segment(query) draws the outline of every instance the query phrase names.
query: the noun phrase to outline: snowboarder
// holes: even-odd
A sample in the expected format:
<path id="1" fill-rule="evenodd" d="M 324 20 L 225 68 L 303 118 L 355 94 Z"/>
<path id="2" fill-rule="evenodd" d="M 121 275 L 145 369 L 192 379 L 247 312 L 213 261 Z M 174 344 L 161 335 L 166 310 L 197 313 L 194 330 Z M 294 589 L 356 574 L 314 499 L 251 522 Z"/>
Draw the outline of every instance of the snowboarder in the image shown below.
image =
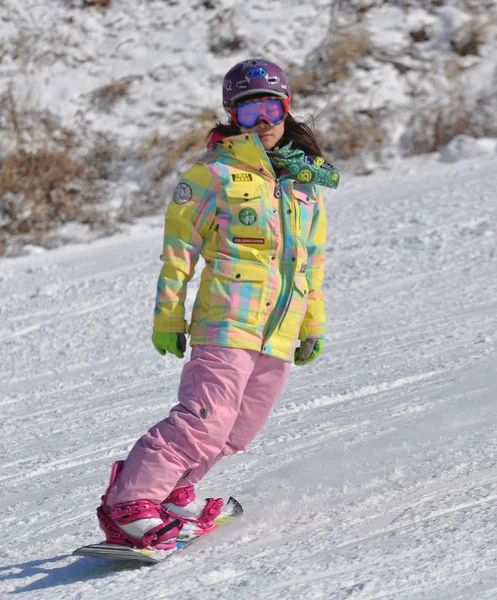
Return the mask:
<path id="1" fill-rule="evenodd" d="M 177 403 L 168 416 L 138 440 L 125 461 L 114 463 L 109 485 L 97 513 L 108 542 L 141 548 L 171 549 L 184 523 L 189 521 L 208 529 L 222 508 L 222 499 L 196 499 L 194 486 L 221 457 L 245 450 L 266 421 L 286 381 L 291 363 L 305 366 L 320 355 L 325 334 L 325 313 L 322 286 L 324 269 L 326 218 L 320 186 L 338 187 L 339 172 L 324 159 L 311 128 L 289 115 L 291 95 L 286 75 L 276 64 L 256 58 L 236 64 L 224 77 L 222 101 L 230 122 L 211 129 L 207 150 L 178 183 L 166 213 L 162 270 L 159 278 L 152 341 L 159 353 L 184 358 L 187 332 L 192 346 L 191 358 L 182 371 Z M 205 262 L 189 328 L 185 319 L 186 289 L 200 255 Z"/>

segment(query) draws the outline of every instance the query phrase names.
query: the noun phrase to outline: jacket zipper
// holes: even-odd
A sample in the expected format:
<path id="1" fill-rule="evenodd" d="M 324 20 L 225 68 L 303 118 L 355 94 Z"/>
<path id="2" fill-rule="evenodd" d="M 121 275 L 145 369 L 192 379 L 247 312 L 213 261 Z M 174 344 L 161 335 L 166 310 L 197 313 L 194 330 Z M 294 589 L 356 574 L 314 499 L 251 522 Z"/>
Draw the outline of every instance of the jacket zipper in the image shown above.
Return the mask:
<path id="1" fill-rule="evenodd" d="M 282 194 L 282 188 L 280 180 L 276 179 L 274 195 L 278 200 L 278 211 L 280 220 L 283 244 L 283 252 L 281 252 L 279 270 L 282 282 L 281 289 L 275 304 L 275 308 L 277 307 L 285 286 L 284 251 L 285 247 L 284 242 L 285 238 L 284 221 L 281 214 L 282 206 L 280 201 Z M 290 289 L 289 297 L 281 316 L 273 326 L 273 322 L 277 319 L 274 316 L 274 308 L 271 313 L 266 328 L 266 333 L 263 337 L 261 346 L 263 350 L 267 341 L 271 336 L 279 327 L 288 310 L 293 292 L 293 276 L 292 278 L 292 285 Z"/>

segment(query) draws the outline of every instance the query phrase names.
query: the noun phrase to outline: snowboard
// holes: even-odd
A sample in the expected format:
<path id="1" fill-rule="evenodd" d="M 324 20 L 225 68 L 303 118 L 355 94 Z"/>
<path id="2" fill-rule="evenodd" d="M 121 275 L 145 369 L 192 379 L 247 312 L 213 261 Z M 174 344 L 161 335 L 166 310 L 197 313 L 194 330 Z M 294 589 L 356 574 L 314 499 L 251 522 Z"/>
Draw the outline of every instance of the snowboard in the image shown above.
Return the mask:
<path id="1" fill-rule="evenodd" d="M 149 550 L 111 544 L 104 542 L 89 545 L 81 547 L 72 552 L 73 555 L 95 557 L 112 560 L 129 561 L 146 564 L 156 564 L 161 562 L 180 552 L 202 537 L 231 522 L 243 514 L 243 510 L 241 505 L 235 498 L 230 497 L 228 501 L 223 507 L 220 514 L 216 519 L 213 526 L 206 530 L 202 530 L 192 523 L 185 523 L 176 542 L 176 547 L 168 550 Z"/>

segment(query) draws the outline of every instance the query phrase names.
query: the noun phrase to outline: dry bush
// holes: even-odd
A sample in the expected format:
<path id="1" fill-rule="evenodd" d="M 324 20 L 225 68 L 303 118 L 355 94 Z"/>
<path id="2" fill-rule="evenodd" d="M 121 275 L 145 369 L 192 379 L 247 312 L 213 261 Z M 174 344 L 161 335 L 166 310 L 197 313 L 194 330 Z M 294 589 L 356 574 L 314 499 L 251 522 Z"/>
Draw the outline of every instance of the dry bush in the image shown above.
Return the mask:
<path id="1" fill-rule="evenodd" d="M 58 230 L 64 223 L 75 222 L 85 224 L 94 232 L 102 234 L 114 230 L 120 221 L 155 212 L 163 203 L 161 180 L 181 164 L 192 162 L 205 148 L 207 131 L 216 123 L 216 112 L 207 110 L 192 118 L 193 125 L 177 138 L 163 138 L 156 134 L 144 142 L 139 149 L 137 158 L 144 163 L 149 182 L 142 190 L 123 199 L 121 207 L 108 203 L 108 190 L 120 179 L 122 166 L 129 163 L 129 152 L 126 162 L 115 141 L 102 135 L 94 138 L 92 142 L 84 137 L 84 129 L 66 132 L 52 116 L 15 102 L 13 93 L 10 89 L 0 100 L 0 140 L 5 158 L 0 160 L 0 254 L 14 253 L 28 242 L 52 247 L 61 242 Z"/>
<path id="2" fill-rule="evenodd" d="M 466 67 L 461 59 L 457 54 L 451 54 L 445 61 L 444 69 L 445 71 L 445 75 L 450 83 L 453 85 L 457 85 L 457 82 L 459 78 L 465 70 Z"/>
<path id="3" fill-rule="evenodd" d="M 315 95 L 316 91 L 316 85 L 319 81 L 318 71 L 309 69 L 288 78 L 289 80 L 290 89 L 293 95 L 302 97 L 304 96 Z"/>
<path id="4" fill-rule="evenodd" d="M 165 149 L 170 142 L 165 136 L 161 136 L 158 132 L 154 132 L 152 135 L 142 140 L 136 152 L 136 157 L 139 162 L 148 162 L 153 160 L 159 156 L 163 155 Z"/>
<path id="5" fill-rule="evenodd" d="M 392 3 L 392 0 L 331 0 L 331 19 L 333 23 L 338 15 L 348 17 L 354 18 L 357 22 L 361 22 L 366 14 L 373 9 L 381 7 L 386 4 Z M 409 0 L 400 0 L 405 7 Z"/>
<path id="6" fill-rule="evenodd" d="M 426 27 L 421 27 L 421 28 L 414 30 L 410 30 L 409 34 L 411 38 L 414 43 L 420 43 L 424 42 L 429 41 L 430 37 L 430 35 Z"/>
<path id="7" fill-rule="evenodd" d="M 425 0 L 422 4 L 421 8 L 425 8 L 428 10 L 435 8 L 439 8 L 447 4 L 448 0 Z"/>
<path id="8" fill-rule="evenodd" d="M 381 115 L 373 111 L 363 111 L 347 112 L 343 107 L 343 103 L 336 103 L 331 109 L 332 118 L 330 119 L 331 127 L 327 132 L 317 131 L 316 133 L 319 144 L 325 154 L 332 155 L 334 160 L 348 160 L 364 153 L 377 155 L 384 138 L 384 133 L 382 128 Z"/>
<path id="9" fill-rule="evenodd" d="M 366 32 L 359 28 L 340 31 L 332 31 L 316 52 L 314 57 L 305 70 L 292 75 L 289 82 L 292 94 L 300 96 L 314 95 L 319 88 L 323 89 L 327 86 L 345 79 L 350 76 L 354 68 L 362 58 L 371 52 L 371 46 Z"/>
<path id="10" fill-rule="evenodd" d="M 245 37 L 238 33 L 232 10 L 227 9 L 217 13 L 209 22 L 209 27 L 210 33 L 209 37 L 210 41 L 209 50 L 214 54 L 224 56 L 228 56 L 236 52 L 239 52 L 247 48 L 247 43 Z"/>
<path id="11" fill-rule="evenodd" d="M 16 100 L 11 84 L 6 92 L 0 96 L 0 134 L 3 145 L 10 143 L 14 145 L 17 151 L 26 151 L 33 152 L 41 149 L 50 150 L 57 148 L 62 148 L 66 151 L 71 151 L 75 146 L 74 133 L 60 126 L 52 115 L 47 110 L 43 111 L 32 108 L 28 98 L 21 100 Z"/>
<path id="12" fill-rule="evenodd" d="M 215 124 L 217 120 L 217 114 L 212 110 L 206 110 L 193 117 L 180 136 L 170 137 L 156 132 L 143 140 L 133 153 L 133 163 L 140 165 L 138 168 L 142 174 L 144 181 L 140 191 L 134 193 L 121 215 L 121 219 L 131 219 L 149 214 L 153 214 L 164 208 L 164 179 L 178 175 L 181 170 L 185 170 L 190 165 L 205 151 L 208 132 Z"/>
<path id="13" fill-rule="evenodd" d="M 233 53 L 238 52 L 247 48 L 247 44 L 245 38 L 238 34 L 233 34 L 232 36 L 226 37 L 221 36 L 214 42 L 210 43 L 209 49 L 211 53 L 223 56 L 228 56 Z"/>
<path id="14" fill-rule="evenodd" d="M 488 15 L 488 11 L 492 10 L 495 6 L 495 0 L 460 0 L 462 3 L 464 9 L 471 14 L 484 14 Z"/>
<path id="15" fill-rule="evenodd" d="M 81 174 L 81 167 L 65 153 L 39 150 L 33 153 L 21 151 L 6 158 L 0 168 L 0 197 L 3 201 L 2 205 L 3 219 L 8 218 L 7 230 L 12 234 L 38 231 L 47 231 L 55 225 L 74 219 L 79 211 L 74 199 L 75 192 L 67 185 Z"/>
<path id="16" fill-rule="evenodd" d="M 148 143 L 148 149 L 149 157 L 151 152 L 157 151 L 161 157 L 160 163 L 153 176 L 154 181 L 159 181 L 171 172 L 179 160 L 183 159 L 189 162 L 205 150 L 207 134 L 208 130 L 214 126 L 218 117 L 215 112 L 211 110 L 206 110 L 192 118 L 193 126 L 178 137 L 173 139 L 161 138 L 155 134 Z"/>
<path id="17" fill-rule="evenodd" d="M 133 79 L 125 77 L 113 81 L 109 84 L 103 86 L 95 90 L 92 94 L 92 100 L 96 107 L 104 111 L 110 111 L 116 102 L 126 96 L 127 93 L 132 80 Z"/>
<path id="18" fill-rule="evenodd" d="M 82 159 L 85 171 L 85 180 L 90 183 L 100 180 L 112 180 L 115 164 L 121 161 L 119 148 L 113 140 L 104 134 L 101 133 L 96 135 L 91 148 L 87 151 Z"/>
<path id="19" fill-rule="evenodd" d="M 414 108 L 402 142 L 404 153 L 408 155 L 414 155 L 435 152 L 447 144 L 455 137 L 463 134 L 478 138 L 487 136 L 492 137 L 497 136 L 496 106 L 493 98 L 480 97 L 476 102 L 469 102 L 459 89 L 453 92 L 448 102 L 442 102 L 419 104 Z"/>
<path id="20" fill-rule="evenodd" d="M 99 138 L 91 145 L 78 132 L 65 130 L 47 111 L 39 111 L 22 102 L 16 102 L 11 88 L 0 97 L 0 135 L 4 157 L 0 162 L 0 254 L 8 252 L 10 247 L 24 243 L 44 244 L 47 239 L 47 233 L 70 221 L 77 221 L 93 228 L 109 227 L 109 223 L 98 204 L 103 195 L 98 193 L 102 180 L 109 177 L 115 148 Z"/>
<path id="21" fill-rule="evenodd" d="M 364 2 L 357 8 L 357 12 L 360 16 L 366 13 L 370 10 L 376 6 L 373 2 Z"/>
<path id="22" fill-rule="evenodd" d="M 353 69 L 362 58 L 370 52 L 371 45 L 366 31 L 357 28 L 353 30 L 335 31 L 331 33 L 329 38 L 320 48 L 318 69 L 320 76 L 324 76 L 328 82 L 337 82 L 348 77 Z"/>
<path id="23" fill-rule="evenodd" d="M 58 61 L 66 62 L 70 53 L 70 49 L 77 45 L 72 28 L 66 28 L 65 25 L 73 23 L 70 17 L 53 23 L 53 27 L 33 29 L 29 27 L 19 29 L 17 36 L 12 42 L 9 53 L 11 57 L 16 63 L 17 68 L 23 70 L 25 69 L 31 72 L 36 69 L 52 65 Z"/>
<path id="24" fill-rule="evenodd" d="M 110 7 L 111 3 L 111 0 L 83 0 L 83 6 L 88 7 L 95 7 L 106 8 Z"/>
<path id="25" fill-rule="evenodd" d="M 446 109 L 448 108 L 438 105 L 419 108 L 413 112 L 408 125 L 409 134 L 404 136 L 403 142 L 407 155 L 415 155 L 433 152 L 445 145 L 458 134 L 467 133 L 470 128 L 470 116 L 465 112 L 453 112 Z"/>
<path id="26" fill-rule="evenodd" d="M 497 70 L 494 70 L 493 80 L 489 82 L 488 91 L 477 92 L 468 88 L 464 76 L 464 63 L 458 55 L 453 54 L 445 61 L 445 75 L 449 88 L 440 90 L 437 95 L 412 95 L 413 101 L 404 134 L 401 140 L 401 150 L 404 155 L 413 155 L 429 153 L 439 150 L 458 135 L 466 135 L 478 138 L 487 136 L 492 137 L 497 136 L 497 97 L 494 92 L 497 84 Z M 439 81 L 436 74 L 430 82 L 436 87 Z M 429 78 L 429 72 L 423 76 Z M 413 87 L 413 93 L 417 88 Z"/>
<path id="27" fill-rule="evenodd" d="M 0 63 L 2 62 L 4 57 L 8 55 L 8 51 L 6 46 L 1 42 L 0 43 Z"/>
<path id="28" fill-rule="evenodd" d="M 42 34 L 38 32 L 36 33 L 23 31 L 21 30 L 14 43 L 11 53 L 13 60 L 21 62 L 25 64 L 33 60 L 35 54 L 35 50 L 39 45 Z"/>
<path id="29" fill-rule="evenodd" d="M 488 26 L 480 20 L 476 19 L 472 19 L 453 33 L 450 42 L 450 46 L 453 52 L 462 57 L 470 55 L 478 55 L 481 47 L 488 39 L 489 33 Z"/>
<path id="30" fill-rule="evenodd" d="M 89 151 L 87 155 L 77 159 L 67 151 L 42 149 L 34 151 L 19 150 L 9 155 L 0 165 L 0 241 L 7 236 L 23 234 L 28 239 L 35 237 L 40 233 L 47 233 L 68 222 L 75 221 L 86 224 L 93 228 L 109 227 L 109 223 L 104 213 L 104 207 L 97 206 L 102 197 L 98 192 L 105 177 L 109 175 L 108 164 L 104 159 L 103 150 L 97 142 Z"/>
<path id="31" fill-rule="evenodd" d="M 360 17 L 368 12 L 372 9 L 382 4 L 384 0 L 331 0 L 331 10 L 333 15 L 340 14 L 354 14 L 354 13 Z"/>

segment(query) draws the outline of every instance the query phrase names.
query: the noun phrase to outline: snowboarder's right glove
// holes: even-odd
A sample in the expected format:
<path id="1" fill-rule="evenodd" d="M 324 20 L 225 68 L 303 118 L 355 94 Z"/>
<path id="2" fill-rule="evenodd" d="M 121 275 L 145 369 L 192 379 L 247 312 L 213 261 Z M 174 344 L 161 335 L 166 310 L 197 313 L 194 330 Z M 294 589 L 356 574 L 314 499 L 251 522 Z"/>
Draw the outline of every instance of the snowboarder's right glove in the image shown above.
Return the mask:
<path id="1" fill-rule="evenodd" d="M 186 347 L 186 337 L 184 333 L 168 332 L 154 332 L 152 335 L 152 342 L 157 351 L 162 355 L 169 353 L 174 355 L 179 358 L 183 358 Z"/>

